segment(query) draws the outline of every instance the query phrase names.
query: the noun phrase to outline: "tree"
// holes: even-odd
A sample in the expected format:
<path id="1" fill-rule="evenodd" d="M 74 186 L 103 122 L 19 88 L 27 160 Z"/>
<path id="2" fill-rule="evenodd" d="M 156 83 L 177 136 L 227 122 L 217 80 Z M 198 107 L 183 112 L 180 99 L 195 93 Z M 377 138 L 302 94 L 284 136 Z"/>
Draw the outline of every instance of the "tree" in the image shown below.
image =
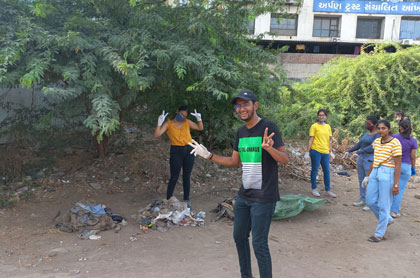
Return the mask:
<path id="1" fill-rule="evenodd" d="M 354 58 L 346 58 L 342 57 L 332 60 L 323 66 L 321 71 L 307 82 L 295 83 L 293 87 L 282 91 L 282 101 L 286 104 L 278 116 L 287 116 L 292 120 L 284 124 L 283 128 L 289 135 L 302 132 L 306 135 L 310 125 L 315 119 L 317 109 L 323 107 L 330 111 L 329 119 L 333 127 L 341 127 L 355 134 L 360 134 L 365 131 L 364 124 L 367 116 L 374 115 L 379 115 L 383 118 L 391 120 L 395 111 L 403 110 L 410 116 L 416 133 L 420 132 L 419 122 L 420 118 L 420 111 L 418 107 L 420 100 L 420 46 L 409 47 L 405 49 L 397 44 L 384 44 L 382 45 L 368 45 L 364 48 L 373 50 L 368 53 L 364 52 Z M 391 48 L 395 52 L 388 52 Z"/>
<path id="2" fill-rule="evenodd" d="M 175 107 L 180 100 L 202 107 L 204 115 L 210 120 L 208 127 L 220 130 L 231 129 L 232 121 L 221 121 L 229 109 L 228 98 L 240 88 L 246 87 L 258 91 L 262 95 L 276 97 L 275 89 L 283 80 L 268 69 L 267 65 L 276 63 L 275 56 L 249 40 L 247 26 L 257 15 L 270 11 L 282 10 L 282 1 L 191 1 L 186 5 L 179 6 L 167 5 L 168 1 L 146 0 L 115 1 L 111 0 L 0 0 L 0 87 L 22 86 L 27 88 L 42 85 L 44 94 L 58 101 L 55 110 L 80 111 L 85 117 L 84 124 L 97 139 L 99 156 L 104 156 L 107 138 L 118 129 L 126 114 L 140 105 L 148 104 L 157 116 L 163 102 Z M 208 135 L 207 140 L 219 143 L 232 136 L 228 130 L 226 137 L 214 140 Z"/>

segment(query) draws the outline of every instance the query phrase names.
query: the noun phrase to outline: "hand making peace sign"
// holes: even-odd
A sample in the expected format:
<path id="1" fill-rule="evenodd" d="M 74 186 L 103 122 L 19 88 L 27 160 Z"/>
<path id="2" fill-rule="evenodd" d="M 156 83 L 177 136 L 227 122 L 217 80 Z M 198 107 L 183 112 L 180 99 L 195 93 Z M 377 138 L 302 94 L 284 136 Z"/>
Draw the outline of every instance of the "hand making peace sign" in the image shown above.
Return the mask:
<path id="1" fill-rule="evenodd" d="M 262 145 L 261 145 L 263 149 L 267 150 L 271 148 L 274 144 L 274 142 L 272 138 L 275 134 L 274 132 L 272 133 L 268 136 L 268 128 L 266 128 L 264 132 L 264 136 L 263 138 Z"/>

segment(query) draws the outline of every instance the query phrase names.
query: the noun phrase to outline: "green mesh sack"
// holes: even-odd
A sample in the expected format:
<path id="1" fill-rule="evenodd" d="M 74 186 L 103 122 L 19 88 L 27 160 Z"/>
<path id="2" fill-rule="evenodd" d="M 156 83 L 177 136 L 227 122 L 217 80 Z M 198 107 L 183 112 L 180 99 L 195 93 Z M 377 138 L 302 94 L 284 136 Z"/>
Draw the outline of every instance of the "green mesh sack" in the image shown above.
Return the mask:
<path id="1" fill-rule="evenodd" d="M 280 200 L 276 204 L 275 211 L 272 220 L 278 220 L 287 218 L 292 217 L 298 214 L 304 210 L 311 211 L 315 210 L 319 208 L 328 201 L 327 199 L 311 198 L 307 196 L 301 195 L 284 195 L 286 196 L 281 196 Z"/>

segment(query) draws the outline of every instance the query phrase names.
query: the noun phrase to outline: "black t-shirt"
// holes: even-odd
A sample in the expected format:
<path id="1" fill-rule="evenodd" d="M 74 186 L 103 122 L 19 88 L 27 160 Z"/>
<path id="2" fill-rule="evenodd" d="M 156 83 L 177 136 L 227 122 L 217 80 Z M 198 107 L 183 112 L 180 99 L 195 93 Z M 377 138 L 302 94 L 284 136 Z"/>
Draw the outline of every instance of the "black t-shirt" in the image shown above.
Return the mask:
<path id="1" fill-rule="evenodd" d="M 279 129 L 273 122 L 262 118 L 255 126 L 250 129 L 244 126 L 238 129 L 235 143 L 234 150 L 239 152 L 242 164 L 242 185 L 238 195 L 247 200 L 257 202 L 276 202 L 280 199 L 278 187 L 278 165 L 271 155 L 261 147 L 265 129 L 268 127 L 268 136 L 273 132 L 276 134 L 272 138 L 274 142 L 273 148 L 277 148 L 284 145 Z"/>

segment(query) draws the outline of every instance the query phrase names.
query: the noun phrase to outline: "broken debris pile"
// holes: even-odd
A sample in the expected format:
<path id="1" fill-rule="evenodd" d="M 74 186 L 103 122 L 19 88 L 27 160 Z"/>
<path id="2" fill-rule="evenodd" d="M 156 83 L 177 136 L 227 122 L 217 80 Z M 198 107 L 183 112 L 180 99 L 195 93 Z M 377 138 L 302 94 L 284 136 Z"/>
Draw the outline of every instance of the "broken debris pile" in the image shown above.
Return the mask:
<path id="1" fill-rule="evenodd" d="M 157 200 L 145 207 L 139 210 L 137 221 L 140 225 L 140 229 L 145 230 L 151 229 L 163 232 L 167 231 L 169 228 L 181 226 L 204 226 L 205 211 L 201 211 L 196 215 L 188 208 L 187 203 L 179 201 L 176 197 L 172 196 L 169 200 Z"/>
<path id="2" fill-rule="evenodd" d="M 234 219 L 234 206 L 236 198 L 236 196 L 228 199 L 225 199 L 223 202 L 219 203 L 215 211 L 217 213 L 213 221 L 217 221 L 223 217 L 225 217 L 232 220 Z"/>
<path id="3" fill-rule="evenodd" d="M 104 205 L 100 204 L 92 204 L 80 202 L 77 202 L 66 214 L 59 218 L 60 211 L 55 219 L 57 228 L 64 232 L 77 232 L 78 237 L 84 239 L 91 238 L 101 231 L 113 229 L 117 232 L 121 229 L 121 225 L 126 225 L 127 223 L 125 218 L 115 213 Z"/>

